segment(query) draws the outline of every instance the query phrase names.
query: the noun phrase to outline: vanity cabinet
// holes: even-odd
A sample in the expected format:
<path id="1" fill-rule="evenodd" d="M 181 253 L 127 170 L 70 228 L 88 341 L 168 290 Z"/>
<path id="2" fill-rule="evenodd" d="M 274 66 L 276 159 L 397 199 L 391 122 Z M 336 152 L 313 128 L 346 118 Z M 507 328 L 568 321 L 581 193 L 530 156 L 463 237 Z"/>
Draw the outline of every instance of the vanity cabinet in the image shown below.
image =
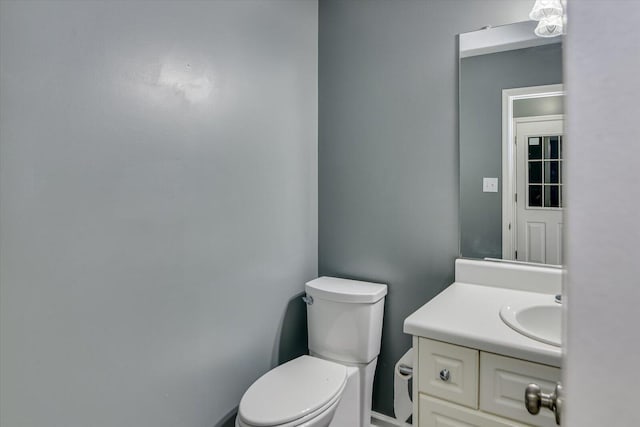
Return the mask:
<path id="1" fill-rule="evenodd" d="M 470 426 L 484 427 L 503 426 L 517 427 L 524 426 L 555 427 L 555 420 L 552 412 L 543 408 L 538 415 L 534 416 L 528 413 L 524 404 L 524 390 L 529 383 L 537 383 L 545 393 L 550 393 L 560 379 L 561 373 L 559 368 L 504 356 L 421 337 L 414 337 L 414 396 L 414 419 L 419 427 L 447 427 Z"/>

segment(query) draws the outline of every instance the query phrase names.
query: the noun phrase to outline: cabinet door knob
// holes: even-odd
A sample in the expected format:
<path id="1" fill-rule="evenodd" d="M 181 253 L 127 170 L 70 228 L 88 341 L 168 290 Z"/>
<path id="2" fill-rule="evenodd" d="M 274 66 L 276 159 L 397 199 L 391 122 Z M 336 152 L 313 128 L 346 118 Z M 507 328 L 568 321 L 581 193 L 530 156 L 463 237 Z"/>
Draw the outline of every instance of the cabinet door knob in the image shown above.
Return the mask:
<path id="1" fill-rule="evenodd" d="M 558 383 L 552 393 L 548 394 L 542 393 L 540 387 L 536 384 L 529 384 L 525 390 L 525 406 L 530 414 L 535 415 L 539 413 L 541 407 L 545 407 L 554 412 L 556 424 L 560 426 L 562 405 L 562 386 Z"/>
<path id="2" fill-rule="evenodd" d="M 441 380 L 446 382 L 447 381 L 450 379 L 450 374 L 449 370 L 445 368 L 440 371 L 439 376 Z"/>

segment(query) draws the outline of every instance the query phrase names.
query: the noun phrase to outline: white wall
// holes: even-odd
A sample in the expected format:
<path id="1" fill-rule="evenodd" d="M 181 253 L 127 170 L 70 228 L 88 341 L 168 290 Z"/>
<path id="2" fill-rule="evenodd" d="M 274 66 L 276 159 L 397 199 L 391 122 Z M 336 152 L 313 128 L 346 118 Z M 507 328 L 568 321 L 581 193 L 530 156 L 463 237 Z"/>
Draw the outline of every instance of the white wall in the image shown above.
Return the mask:
<path id="1" fill-rule="evenodd" d="M 4 427 L 50 426 L 212 427 L 234 408 L 248 385 L 276 362 L 283 337 L 279 333 L 288 303 L 317 272 L 317 1 L 258 1 L 163 2 L 155 1 L 1 2 L 0 7 L 0 372 L 1 378 L 0 424 Z"/>
<path id="2" fill-rule="evenodd" d="M 568 129 L 568 193 L 567 208 L 568 302 L 567 349 L 564 381 L 566 388 L 566 427 L 611 426 L 629 427 L 640 425 L 637 388 L 640 383 L 640 268 L 638 244 L 640 240 L 640 191 L 638 185 L 640 174 L 640 129 L 638 125 L 639 110 L 637 100 L 640 95 L 640 1 L 570 1 L 566 65 Z"/>

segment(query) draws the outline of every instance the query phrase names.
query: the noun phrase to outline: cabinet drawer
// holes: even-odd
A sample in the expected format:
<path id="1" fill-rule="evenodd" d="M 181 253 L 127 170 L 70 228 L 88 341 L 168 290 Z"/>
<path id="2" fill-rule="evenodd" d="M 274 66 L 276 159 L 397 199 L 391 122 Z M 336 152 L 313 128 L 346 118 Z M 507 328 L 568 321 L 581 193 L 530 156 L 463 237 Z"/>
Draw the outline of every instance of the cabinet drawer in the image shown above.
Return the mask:
<path id="1" fill-rule="evenodd" d="M 533 425 L 547 427 L 556 427 L 554 414 L 546 408 L 542 408 L 536 417 L 528 413 L 524 404 L 524 395 L 526 386 L 531 383 L 537 383 L 545 394 L 553 391 L 557 382 L 561 380 L 561 369 L 553 367 L 487 353 L 481 351 L 480 360 L 480 409 L 489 412 Z"/>
<path id="2" fill-rule="evenodd" d="M 479 352 L 476 350 L 432 340 L 421 338 L 419 342 L 419 350 L 418 391 L 476 409 L 478 408 L 478 366 Z M 450 376 L 445 380 L 441 379 L 440 374 L 445 368 Z"/>
<path id="3" fill-rule="evenodd" d="M 525 427 L 525 425 L 511 420 L 499 418 L 495 416 L 470 409 L 438 399 L 421 394 L 419 404 L 420 419 L 418 425 L 420 427 Z"/>

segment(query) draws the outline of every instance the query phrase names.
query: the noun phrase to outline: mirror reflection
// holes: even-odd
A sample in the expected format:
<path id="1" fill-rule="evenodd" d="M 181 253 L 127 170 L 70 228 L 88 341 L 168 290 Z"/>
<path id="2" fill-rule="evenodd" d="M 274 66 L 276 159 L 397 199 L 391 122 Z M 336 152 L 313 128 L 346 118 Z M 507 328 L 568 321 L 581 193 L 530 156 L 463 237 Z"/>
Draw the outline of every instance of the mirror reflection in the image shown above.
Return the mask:
<path id="1" fill-rule="evenodd" d="M 525 22 L 460 34 L 459 83 L 460 214 L 460 255 L 469 258 L 493 258 L 550 264 L 562 264 L 563 171 L 564 125 L 562 50 L 561 38 L 545 39 L 534 36 L 535 22 Z"/>

